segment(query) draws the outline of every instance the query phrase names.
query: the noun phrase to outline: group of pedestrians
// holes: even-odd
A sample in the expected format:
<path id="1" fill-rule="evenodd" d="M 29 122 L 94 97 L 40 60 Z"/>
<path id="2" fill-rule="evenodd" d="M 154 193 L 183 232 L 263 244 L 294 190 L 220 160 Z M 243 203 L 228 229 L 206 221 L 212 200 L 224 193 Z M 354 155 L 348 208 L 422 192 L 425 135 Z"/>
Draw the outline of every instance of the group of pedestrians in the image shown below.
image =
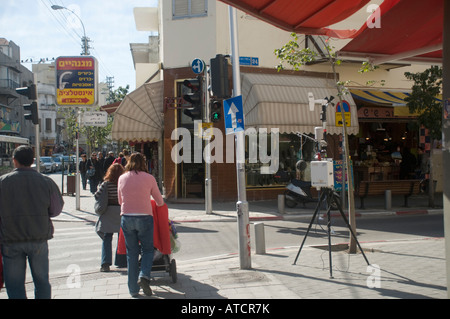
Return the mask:
<path id="1" fill-rule="evenodd" d="M 124 149 L 116 159 L 113 152 L 109 150 L 107 157 L 104 157 L 102 152 L 93 152 L 88 160 L 86 153 L 81 155 L 81 160 L 79 164 L 79 168 L 83 190 L 86 190 L 88 181 L 89 181 L 90 192 L 94 195 L 97 190 L 99 185 L 102 182 L 107 171 L 110 166 L 114 163 L 119 163 L 125 166 L 128 158 L 131 156 L 128 150 Z"/>
<path id="2" fill-rule="evenodd" d="M 159 189 L 155 178 L 149 173 L 145 156 L 140 153 L 133 153 L 127 159 L 125 167 L 117 160 L 113 161 L 107 170 L 104 179 L 95 195 L 95 210 L 100 216 L 96 226 L 96 231 L 102 239 L 101 271 L 109 271 L 112 261 L 112 238 L 114 233 L 119 234 L 121 229 L 125 240 L 128 275 L 128 286 L 130 294 L 134 297 L 138 296 L 141 287 L 147 296 L 153 295 L 150 286 L 150 274 L 153 263 L 154 249 L 153 237 L 154 229 L 153 211 L 151 202 L 152 197 L 158 207 L 165 205 L 164 201 Z"/>
<path id="3" fill-rule="evenodd" d="M 26 265 L 28 260 L 35 288 L 35 298 L 44 299 L 51 299 L 51 288 L 49 276 L 48 240 L 52 238 L 54 229 L 51 218 L 59 215 L 62 211 L 64 203 L 60 190 L 53 180 L 31 168 L 34 158 L 34 150 L 28 146 L 19 146 L 13 153 L 14 169 L 11 173 L 0 176 L 0 243 L 1 247 L 0 270 L 0 290 L 4 281 L 8 296 L 12 299 L 27 299 L 25 287 Z M 155 179 L 149 172 L 145 156 L 140 153 L 133 153 L 128 158 L 125 166 L 115 158 L 98 181 L 102 181 L 95 195 L 96 202 L 95 209 L 100 216 L 95 229 L 103 240 L 102 249 L 102 269 L 107 271 L 112 263 L 112 238 L 114 233 L 122 232 L 125 241 L 129 292 L 134 297 L 138 296 L 140 289 L 147 295 L 152 295 L 150 284 L 150 275 L 153 263 L 154 247 L 153 238 L 154 228 L 152 198 L 156 204 L 156 209 L 165 205 Z M 91 167 L 100 167 L 95 156 L 91 156 Z"/>

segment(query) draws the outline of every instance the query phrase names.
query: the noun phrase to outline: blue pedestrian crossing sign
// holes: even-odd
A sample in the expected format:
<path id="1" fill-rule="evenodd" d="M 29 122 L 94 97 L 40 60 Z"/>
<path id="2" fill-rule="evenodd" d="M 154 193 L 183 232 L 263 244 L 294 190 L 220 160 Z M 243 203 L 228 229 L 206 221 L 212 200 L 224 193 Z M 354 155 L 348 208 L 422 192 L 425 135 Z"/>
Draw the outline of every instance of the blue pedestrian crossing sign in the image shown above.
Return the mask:
<path id="1" fill-rule="evenodd" d="M 244 125 L 244 118 L 243 109 L 242 96 L 237 96 L 223 101 L 224 112 L 224 116 L 225 124 L 226 134 L 233 134 L 245 130 Z"/>
<path id="2" fill-rule="evenodd" d="M 202 74 L 205 68 L 205 64 L 203 60 L 196 58 L 198 59 L 194 59 L 191 65 L 191 67 L 192 71 L 196 74 Z"/>

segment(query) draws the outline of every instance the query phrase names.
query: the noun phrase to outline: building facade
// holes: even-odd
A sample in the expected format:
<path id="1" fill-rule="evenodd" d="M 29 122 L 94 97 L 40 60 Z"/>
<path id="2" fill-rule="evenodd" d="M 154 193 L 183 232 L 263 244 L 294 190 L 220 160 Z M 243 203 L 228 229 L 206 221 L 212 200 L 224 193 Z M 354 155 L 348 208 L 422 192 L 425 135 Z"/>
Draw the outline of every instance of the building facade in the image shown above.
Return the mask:
<path id="1" fill-rule="evenodd" d="M 189 91 L 183 84 L 186 79 L 191 80 L 196 77 L 191 65 L 194 59 L 201 59 L 208 65 L 217 54 L 231 55 L 228 7 L 219 1 L 209 0 L 176 0 L 168 2 L 160 1 L 158 8 L 135 8 L 137 30 L 151 32 L 148 44 L 132 44 L 131 49 L 136 71 L 136 86 L 146 87 L 142 94 L 142 108 L 149 105 L 155 106 L 154 100 L 159 100 L 159 106 L 147 112 L 149 118 L 157 118 L 159 122 L 151 132 L 144 134 L 127 135 L 123 129 L 126 125 L 126 110 L 131 102 L 126 99 L 118 109 L 113 128 L 113 137 L 129 141 L 139 150 L 150 147 L 158 152 L 157 157 L 159 165 L 158 173 L 168 199 L 203 198 L 205 162 L 196 160 L 178 162 L 173 152 L 180 140 L 173 133 L 182 128 L 190 132 L 192 146 L 196 144 L 196 123 L 184 111 L 187 104 L 182 98 Z M 308 92 L 313 92 L 315 97 L 321 99 L 332 95 L 337 97 L 336 80 L 327 59 L 304 66 L 300 71 L 287 70 L 282 72 L 276 71 L 277 59 L 274 52 L 292 39 L 290 34 L 242 12 L 237 11 L 242 94 L 246 128 L 263 129 L 279 129 L 279 166 L 275 173 L 267 174 L 267 166 L 260 162 L 252 163 L 247 156 L 246 168 L 247 196 L 249 200 L 272 199 L 283 192 L 289 180 L 299 176 L 294 164 L 300 159 L 309 161 L 313 159 L 316 145 L 311 140 L 315 133 L 315 127 L 322 126 L 319 106 L 311 113 L 308 106 Z M 407 94 L 412 84 L 405 79 L 403 72 L 417 72 L 425 69 L 428 65 L 384 65 L 372 72 L 360 74 L 361 61 L 346 60 L 337 69 L 338 79 L 348 83 L 349 94 L 343 97 L 350 107 L 350 153 L 359 164 L 368 164 L 362 154 L 394 147 L 395 143 L 417 150 L 422 138 L 413 128 L 414 117 L 400 111 L 402 94 Z M 211 166 L 213 200 L 235 200 L 237 195 L 236 166 L 234 161 L 215 162 Z M 336 109 L 330 105 L 328 111 L 328 156 L 337 161 L 342 160 L 342 128 L 336 124 Z M 349 20 L 336 26 L 342 29 L 359 28 L 371 13 L 365 8 Z M 325 45 L 320 38 L 299 35 L 300 43 L 321 53 Z M 329 39 L 327 43 L 338 50 L 349 41 Z M 246 155 L 252 151 L 253 140 L 247 135 L 246 142 Z M 212 123 L 221 133 L 225 132 L 224 122 Z M 226 154 L 231 148 L 223 143 L 222 153 Z M 381 95 L 384 91 L 395 98 L 387 99 Z M 311 179 L 306 169 L 303 179 Z M 229 78 L 231 87 L 231 66 L 229 66 Z M 161 84 L 163 88 L 161 92 L 155 89 Z M 367 86 L 368 80 L 375 84 Z M 207 143 L 201 142 L 202 148 Z"/>
<path id="2" fill-rule="evenodd" d="M 24 113 L 23 104 L 28 104 L 29 102 L 27 98 L 16 93 L 17 88 L 26 86 L 34 82 L 33 73 L 21 64 L 20 51 L 20 47 L 13 42 L 4 38 L 0 38 L 0 126 L 0 134 L 25 137 L 29 139 L 32 144 L 35 140 L 35 134 L 32 122 L 24 119 Z"/>

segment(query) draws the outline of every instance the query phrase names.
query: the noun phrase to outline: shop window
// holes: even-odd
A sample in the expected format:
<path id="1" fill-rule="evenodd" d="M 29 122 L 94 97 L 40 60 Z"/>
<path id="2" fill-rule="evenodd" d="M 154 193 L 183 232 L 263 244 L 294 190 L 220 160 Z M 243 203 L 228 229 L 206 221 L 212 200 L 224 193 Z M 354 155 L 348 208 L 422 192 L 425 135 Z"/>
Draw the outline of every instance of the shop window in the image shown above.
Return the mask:
<path id="1" fill-rule="evenodd" d="M 208 11 L 207 6 L 207 0 L 172 0 L 173 9 L 173 19 L 180 19 L 207 16 Z"/>
<path id="2" fill-rule="evenodd" d="M 265 174 L 264 164 L 259 161 L 255 163 L 250 163 L 248 159 L 251 151 L 249 145 L 251 144 L 248 136 L 246 136 L 246 165 L 247 187 L 279 187 L 287 185 L 293 178 L 300 179 L 306 181 L 310 181 L 310 163 L 314 158 L 316 145 L 312 139 L 296 134 L 280 134 L 279 139 L 279 166 L 277 172 L 273 174 Z M 296 171 L 296 163 L 301 159 L 307 162 L 307 169 L 302 172 Z M 271 152 L 271 136 L 269 133 L 267 137 L 268 154 Z"/>

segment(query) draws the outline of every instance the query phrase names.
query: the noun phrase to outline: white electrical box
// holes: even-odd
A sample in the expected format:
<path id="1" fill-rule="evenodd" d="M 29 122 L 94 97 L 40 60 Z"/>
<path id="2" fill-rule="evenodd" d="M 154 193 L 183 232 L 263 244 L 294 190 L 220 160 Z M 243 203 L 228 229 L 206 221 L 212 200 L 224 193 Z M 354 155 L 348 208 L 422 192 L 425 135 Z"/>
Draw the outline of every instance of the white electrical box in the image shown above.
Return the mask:
<path id="1" fill-rule="evenodd" d="M 334 187 L 334 179 L 333 166 L 333 162 L 327 161 L 311 161 L 311 184 L 313 187 L 320 188 L 324 187 L 329 188 Z"/>

